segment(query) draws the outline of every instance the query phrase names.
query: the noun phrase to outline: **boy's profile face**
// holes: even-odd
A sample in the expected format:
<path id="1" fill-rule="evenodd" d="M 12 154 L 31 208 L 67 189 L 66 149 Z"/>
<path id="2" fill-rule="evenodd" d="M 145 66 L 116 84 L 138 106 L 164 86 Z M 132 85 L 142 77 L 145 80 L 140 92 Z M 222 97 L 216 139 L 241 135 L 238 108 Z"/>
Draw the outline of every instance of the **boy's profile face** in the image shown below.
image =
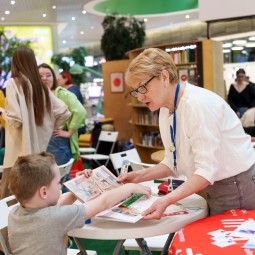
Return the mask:
<path id="1" fill-rule="evenodd" d="M 56 205 L 60 196 L 61 185 L 60 182 L 61 178 L 60 175 L 60 171 L 57 165 L 55 163 L 52 167 L 52 171 L 54 172 L 55 176 L 53 180 L 51 182 L 47 187 L 47 194 L 48 206 L 52 206 Z"/>

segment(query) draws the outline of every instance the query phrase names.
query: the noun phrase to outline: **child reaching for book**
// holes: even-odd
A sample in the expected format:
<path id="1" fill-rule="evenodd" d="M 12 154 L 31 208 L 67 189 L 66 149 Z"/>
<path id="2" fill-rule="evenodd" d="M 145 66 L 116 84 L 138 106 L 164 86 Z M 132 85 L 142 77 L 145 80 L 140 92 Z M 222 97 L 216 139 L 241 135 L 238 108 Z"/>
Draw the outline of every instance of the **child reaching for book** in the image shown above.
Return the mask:
<path id="1" fill-rule="evenodd" d="M 16 255 L 25 254 L 38 254 L 36 255 L 52 254 L 56 255 L 65 254 L 67 249 L 65 241 L 66 235 L 69 230 L 82 227 L 86 219 L 90 219 L 100 212 L 113 206 L 133 193 L 140 193 L 150 197 L 150 188 L 135 184 L 126 184 L 104 193 L 94 199 L 89 201 L 85 204 L 73 204 L 76 199 L 74 195 L 70 192 L 64 194 L 60 197 L 60 172 L 52 154 L 44 152 L 41 153 L 24 156 L 18 158 L 10 173 L 10 189 L 20 204 L 13 208 L 9 215 L 9 240 L 12 253 Z M 89 176 L 91 169 L 82 173 Z"/>

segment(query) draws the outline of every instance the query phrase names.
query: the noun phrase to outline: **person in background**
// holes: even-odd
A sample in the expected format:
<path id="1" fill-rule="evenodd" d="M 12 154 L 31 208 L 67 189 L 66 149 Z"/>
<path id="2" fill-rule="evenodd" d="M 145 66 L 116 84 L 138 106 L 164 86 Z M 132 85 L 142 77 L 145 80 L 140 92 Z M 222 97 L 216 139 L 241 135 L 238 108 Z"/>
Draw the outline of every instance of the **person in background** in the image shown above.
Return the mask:
<path id="1" fill-rule="evenodd" d="M 0 114 L 0 165 L 3 165 L 4 154 L 5 150 L 5 121 Z M 4 90 L 0 89 L 0 106 L 1 108 L 5 108 L 5 97 Z M 2 174 L 0 172 L 0 179 Z"/>
<path id="2" fill-rule="evenodd" d="M 239 69 L 236 73 L 236 81 L 232 84 L 231 84 L 228 95 L 228 102 L 230 106 L 235 112 L 240 119 L 246 110 L 247 111 L 250 108 L 255 106 L 255 90 L 246 80 L 245 70 L 243 69 Z"/>
<path id="3" fill-rule="evenodd" d="M 0 106 L 1 108 L 5 108 L 5 95 L 3 90 L 1 88 L 0 91 Z M 1 115 L 0 117 L 0 121 L 1 127 L 5 128 L 5 121 L 2 117 Z"/>
<path id="4" fill-rule="evenodd" d="M 62 100 L 68 107 L 69 110 L 72 114 L 70 118 L 61 129 L 55 129 L 51 138 L 48 146 L 47 151 L 53 154 L 58 165 L 61 165 L 66 163 L 73 157 L 76 162 L 79 158 L 78 133 L 78 128 L 83 127 L 87 113 L 83 105 L 79 101 L 75 95 L 64 88 L 57 85 L 57 82 L 55 74 L 52 68 L 47 64 L 43 63 L 38 66 L 40 76 L 42 81 L 44 85 L 48 86 L 55 96 Z"/>
<path id="5" fill-rule="evenodd" d="M 105 192 L 96 198 L 83 204 L 73 204 L 76 200 L 75 196 L 70 192 L 64 194 L 60 197 L 60 172 L 52 154 L 43 152 L 39 154 L 35 154 L 19 157 L 12 169 L 10 175 L 10 188 L 13 193 L 20 204 L 13 208 L 10 213 L 8 218 L 9 224 L 8 226 L 10 246 L 13 254 L 35 254 L 39 255 L 52 254 L 66 254 L 67 250 L 66 239 L 67 232 L 72 229 L 82 227 L 86 219 L 90 219 L 98 213 L 113 206 L 134 193 L 144 194 L 148 197 L 151 193 L 150 188 L 135 184 L 122 185 L 112 190 Z"/>
<path id="6" fill-rule="evenodd" d="M 255 83 L 250 81 L 250 77 L 248 76 L 246 76 L 245 79 L 248 84 L 249 82 L 249 86 L 250 84 L 255 90 Z"/>
<path id="7" fill-rule="evenodd" d="M 58 76 L 57 81 L 59 86 L 63 87 L 74 94 L 75 94 L 78 99 L 83 106 L 84 106 L 84 100 L 80 90 L 79 87 L 73 84 L 71 76 L 68 72 L 61 72 Z M 78 129 L 78 135 L 86 133 L 86 131 L 85 124 L 84 126 Z"/>
<path id="8" fill-rule="evenodd" d="M 6 84 L 6 94 L 5 109 L 0 108 L 2 115 L 6 122 L 5 127 L 5 152 L 1 188 L 1 199 L 10 195 L 8 187 L 9 183 L 9 176 L 10 170 L 19 156 L 45 151 L 54 129 L 64 124 L 71 114 L 66 105 L 52 94 L 46 86 L 44 86 L 40 78 L 35 57 L 33 50 L 25 46 L 18 46 L 14 52 L 11 63 L 11 77 Z"/>
<path id="9" fill-rule="evenodd" d="M 165 150 L 164 160 L 152 167 L 124 174 L 118 177 L 119 182 L 132 182 L 137 183 L 172 176 L 186 175 L 187 180 L 173 191 L 156 201 L 149 209 L 144 212 L 144 219 L 159 219 L 168 206 L 192 194 L 204 190 L 211 215 L 218 214 L 233 209 L 255 209 L 254 199 L 255 195 L 255 186 L 254 182 L 255 170 L 255 152 L 252 146 L 250 136 L 246 135 L 239 119 L 224 99 L 212 92 L 203 88 L 186 83 L 179 83 L 177 69 L 170 55 L 161 49 L 153 48 L 148 48 L 133 59 L 126 71 L 125 78 L 126 84 L 132 88 L 130 94 L 135 97 L 153 112 L 160 109 L 159 122 L 160 133 Z"/>

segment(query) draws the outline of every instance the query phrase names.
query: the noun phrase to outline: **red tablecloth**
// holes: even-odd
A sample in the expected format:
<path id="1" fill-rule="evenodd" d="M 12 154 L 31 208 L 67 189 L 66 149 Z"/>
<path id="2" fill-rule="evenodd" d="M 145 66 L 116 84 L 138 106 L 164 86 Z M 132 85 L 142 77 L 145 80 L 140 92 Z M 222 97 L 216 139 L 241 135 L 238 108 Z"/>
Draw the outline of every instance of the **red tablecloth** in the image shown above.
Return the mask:
<path id="1" fill-rule="evenodd" d="M 214 240 L 210 239 L 214 236 L 207 234 L 210 232 L 215 231 L 221 229 L 227 231 L 234 231 L 237 227 L 239 223 L 239 225 L 250 218 L 255 219 L 255 210 L 245 211 L 247 210 L 233 210 L 217 215 L 208 217 L 197 221 L 188 225 L 182 229 L 178 232 L 176 234 L 170 246 L 169 251 L 169 255 L 255 255 L 255 250 L 245 249 L 241 247 L 248 241 L 246 240 L 239 240 L 235 241 L 235 244 L 222 248 L 213 244 Z"/>

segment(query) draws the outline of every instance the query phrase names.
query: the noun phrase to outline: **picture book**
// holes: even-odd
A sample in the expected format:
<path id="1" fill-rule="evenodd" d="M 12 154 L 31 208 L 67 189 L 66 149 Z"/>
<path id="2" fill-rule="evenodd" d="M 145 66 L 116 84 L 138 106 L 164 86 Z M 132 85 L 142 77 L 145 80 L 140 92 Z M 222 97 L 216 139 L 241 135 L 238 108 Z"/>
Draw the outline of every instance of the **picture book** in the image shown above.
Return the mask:
<path id="1" fill-rule="evenodd" d="M 104 166 L 100 166 L 92 171 L 92 175 L 88 178 L 83 175 L 79 176 L 64 183 L 64 184 L 77 198 L 80 202 L 85 203 L 90 200 L 95 198 L 104 192 L 118 187 L 123 184 L 117 182 L 117 178 Z M 115 206 L 96 215 L 96 217 L 105 218 L 105 219 L 135 223 L 143 217 L 142 212 L 149 208 L 159 197 L 153 195 L 148 198 L 142 194 L 134 194 Z"/>
<path id="2" fill-rule="evenodd" d="M 152 205 L 159 197 L 154 195 L 153 195 L 148 198 L 145 195 L 141 194 L 133 194 L 133 195 L 125 200 L 119 204 L 113 207 L 98 214 L 97 215 L 96 217 L 101 218 L 109 219 L 110 220 L 134 223 L 138 221 L 143 218 L 142 213 Z"/>
<path id="3" fill-rule="evenodd" d="M 84 203 L 98 196 L 102 193 L 108 190 L 110 190 L 120 186 L 122 184 L 117 182 L 117 180 L 116 176 L 111 173 L 105 166 L 101 166 L 97 168 L 96 168 L 92 171 L 92 175 L 88 178 L 87 178 L 83 175 L 79 176 L 64 183 L 64 184 L 77 198 L 79 200 Z"/>

